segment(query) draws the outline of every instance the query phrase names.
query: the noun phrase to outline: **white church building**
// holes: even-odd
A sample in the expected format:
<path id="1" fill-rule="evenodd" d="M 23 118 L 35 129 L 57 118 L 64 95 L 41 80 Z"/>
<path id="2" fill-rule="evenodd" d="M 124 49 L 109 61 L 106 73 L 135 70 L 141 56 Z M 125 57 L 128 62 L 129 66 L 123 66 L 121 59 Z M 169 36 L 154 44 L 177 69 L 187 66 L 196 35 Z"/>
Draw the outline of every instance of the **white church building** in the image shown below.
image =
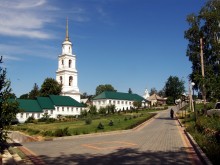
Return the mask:
<path id="1" fill-rule="evenodd" d="M 76 116 L 80 115 L 82 110 L 86 107 L 80 103 L 80 95 L 77 80 L 76 60 L 76 56 L 72 52 L 72 44 L 69 38 L 68 31 L 68 21 L 67 19 L 66 30 L 66 36 L 64 41 L 62 44 L 62 53 L 58 57 L 58 68 L 56 72 L 56 79 L 58 83 L 62 84 L 62 91 L 61 95 L 50 95 L 47 97 L 38 97 L 34 100 L 28 99 L 19 99 L 15 100 L 19 103 L 19 108 L 22 110 L 16 116 L 19 122 L 23 123 L 30 117 L 37 119 L 41 118 L 46 113 L 51 117 L 55 118 L 59 115 L 67 116 L 71 115 L 72 116 Z"/>
<path id="2" fill-rule="evenodd" d="M 72 48 L 72 44 L 69 38 L 68 29 L 68 21 L 67 19 L 66 30 L 66 36 L 64 41 L 62 44 L 62 52 L 58 57 L 58 68 L 56 72 L 56 79 L 61 85 L 62 83 L 62 91 L 61 95 L 65 96 L 69 96 L 76 100 L 76 101 L 80 102 L 80 94 L 78 86 L 78 73 L 76 69 L 76 56 L 73 52 Z"/>

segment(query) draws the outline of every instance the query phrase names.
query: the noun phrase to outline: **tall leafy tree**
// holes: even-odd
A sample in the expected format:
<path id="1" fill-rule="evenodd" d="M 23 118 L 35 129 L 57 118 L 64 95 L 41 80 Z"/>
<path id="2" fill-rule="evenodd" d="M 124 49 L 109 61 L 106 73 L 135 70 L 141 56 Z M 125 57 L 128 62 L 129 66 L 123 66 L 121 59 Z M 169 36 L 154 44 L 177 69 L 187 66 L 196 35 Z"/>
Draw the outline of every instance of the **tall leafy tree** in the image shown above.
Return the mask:
<path id="1" fill-rule="evenodd" d="M 35 83 L 32 90 L 30 91 L 29 96 L 30 99 L 36 99 L 36 97 L 40 95 L 40 91 L 38 85 Z"/>
<path id="2" fill-rule="evenodd" d="M 149 95 L 150 93 L 150 95 L 157 94 L 157 92 L 156 88 L 152 87 L 154 88 L 151 88 Z"/>
<path id="3" fill-rule="evenodd" d="M 62 85 L 58 83 L 55 79 L 51 78 L 46 78 L 43 83 L 40 90 L 40 95 L 43 96 L 55 95 L 59 95 L 61 93 L 62 89 Z"/>
<path id="4" fill-rule="evenodd" d="M 23 99 L 28 99 L 29 94 L 27 93 L 25 94 L 23 94 L 18 98 Z"/>
<path id="5" fill-rule="evenodd" d="M 106 85 L 100 85 L 96 87 L 96 96 L 100 94 L 105 91 L 118 91 L 116 90 L 115 90 L 113 86 L 109 84 L 104 84 Z"/>
<path id="6" fill-rule="evenodd" d="M 213 98 L 220 99 L 220 0 L 209 0 L 201 9 L 198 14 L 191 14 L 187 16 L 187 21 L 189 24 L 189 29 L 185 31 L 185 38 L 189 41 L 186 54 L 189 58 L 192 63 L 192 73 L 190 74 L 190 78 L 195 84 L 195 89 L 201 91 L 204 83 L 205 84 L 206 94 L 207 98 Z M 200 54 L 200 37 L 203 41 L 202 45 L 203 47 L 204 57 L 203 55 L 204 61 L 205 78 L 202 77 L 201 69 Z"/>
<path id="7" fill-rule="evenodd" d="M 168 98 L 169 97 L 173 98 L 173 102 L 174 101 L 180 97 L 182 93 L 183 94 L 185 92 L 184 81 L 179 79 L 177 76 L 170 76 L 167 80 L 164 87 L 165 94 Z"/>
<path id="8" fill-rule="evenodd" d="M 0 67 L 0 106 L 0 148 L 1 146 L 0 151 L 2 151 L 3 144 L 7 141 L 6 140 L 8 137 L 7 127 L 10 126 L 10 125 L 12 121 L 16 116 L 16 115 L 19 111 L 18 107 L 18 103 L 15 101 L 10 100 L 12 90 L 10 86 L 10 80 L 9 82 L 6 78 L 6 69 Z M 2 62 L 2 57 L 0 57 L 0 65 Z"/>
<path id="9" fill-rule="evenodd" d="M 132 94 L 132 92 L 131 88 L 129 88 L 128 93 L 131 94 Z"/>

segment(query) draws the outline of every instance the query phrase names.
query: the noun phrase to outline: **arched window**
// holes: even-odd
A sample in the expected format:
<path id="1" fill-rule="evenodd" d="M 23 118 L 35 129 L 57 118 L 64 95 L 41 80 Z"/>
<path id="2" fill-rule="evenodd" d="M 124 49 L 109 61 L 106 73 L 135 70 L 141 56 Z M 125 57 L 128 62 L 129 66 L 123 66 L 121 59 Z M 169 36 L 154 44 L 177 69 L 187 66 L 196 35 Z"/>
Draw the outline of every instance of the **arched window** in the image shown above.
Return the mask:
<path id="1" fill-rule="evenodd" d="M 62 63 L 63 66 L 64 64 L 64 60 L 63 59 L 61 63 Z"/>
<path id="2" fill-rule="evenodd" d="M 71 68 L 72 62 L 73 61 L 69 60 L 69 68 Z"/>
<path id="3" fill-rule="evenodd" d="M 69 86 L 72 86 L 73 77 L 71 75 L 69 78 Z"/>
<path id="4" fill-rule="evenodd" d="M 70 46 L 69 48 L 69 54 L 70 52 Z"/>
<path id="5" fill-rule="evenodd" d="M 60 78 L 60 83 L 63 84 L 63 80 L 61 75 Z"/>

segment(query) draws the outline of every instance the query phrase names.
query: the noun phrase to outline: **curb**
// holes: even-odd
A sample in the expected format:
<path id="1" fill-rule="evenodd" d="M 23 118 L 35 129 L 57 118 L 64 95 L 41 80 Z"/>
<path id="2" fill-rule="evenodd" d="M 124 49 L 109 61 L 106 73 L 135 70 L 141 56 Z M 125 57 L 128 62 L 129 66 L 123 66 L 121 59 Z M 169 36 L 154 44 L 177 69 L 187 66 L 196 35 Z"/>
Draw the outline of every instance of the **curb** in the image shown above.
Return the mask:
<path id="1" fill-rule="evenodd" d="M 197 143 L 190 134 L 190 133 L 186 131 L 185 128 L 183 128 L 184 130 L 183 130 L 186 136 L 190 143 L 193 147 L 196 153 L 202 162 L 206 165 L 212 165 L 212 164 L 211 162 L 202 150 Z M 176 115 L 176 118 L 181 127 L 184 127 L 184 126 L 177 117 Z"/>
<path id="2" fill-rule="evenodd" d="M 212 163 L 211 162 L 202 150 L 197 143 L 189 133 L 184 129 L 184 131 L 188 139 L 196 152 L 202 162 L 206 165 L 212 165 Z"/>

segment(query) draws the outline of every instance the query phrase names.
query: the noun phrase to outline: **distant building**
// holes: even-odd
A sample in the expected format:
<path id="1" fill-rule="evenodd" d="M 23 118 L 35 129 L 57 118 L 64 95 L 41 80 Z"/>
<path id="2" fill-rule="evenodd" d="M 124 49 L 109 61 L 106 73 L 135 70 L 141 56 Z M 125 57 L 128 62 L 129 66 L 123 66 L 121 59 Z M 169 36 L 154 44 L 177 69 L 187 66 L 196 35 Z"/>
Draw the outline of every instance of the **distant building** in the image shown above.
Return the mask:
<path id="1" fill-rule="evenodd" d="M 115 105 L 117 111 L 122 110 L 129 110 L 133 107 L 133 102 L 136 101 L 141 102 L 143 107 L 147 106 L 148 105 L 148 101 L 142 97 L 136 94 L 125 93 L 119 92 L 118 92 L 107 91 L 103 92 L 97 96 L 93 98 L 92 103 L 93 101 L 93 105 L 95 105 L 99 110 L 101 107 L 105 107 L 109 105 Z"/>
<path id="2" fill-rule="evenodd" d="M 166 104 L 166 99 L 161 97 L 156 94 L 155 94 L 151 95 L 151 96 L 147 98 L 151 103 L 151 106 L 159 105 L 163 105 Z"/>
<path id="3" fill-rule="evenodd" d="M 56 79 L 61 85 L 62 83 L 62 91 L 61 95 L 65 96 L 69 96 L 78 101 L 79 103 L 80 101 L 80 94 L 78 86 L 78 73 L 76 69 L 76 55 L 72 54 L 72 44 L 69 38 L 68 31 L 68 21 L 67 19 L 66 32 L 66 36 L 64 41 L 62 44 L 62 54 L 58 56 L 58 69 L 56 72 Z"/>
<path id="4" fill-rule="evenodd" d="M 148 91 L 146 87 L 143 97 L 144 99 L 148 99 L 149 97 L 150 96 Z"/>
<path id="5" fill-rule="evenodd" d="M 19 103 L 19 107 L 22 111 L 17 114 L 16 117 L 18 121 L 22 123 L 26 121 L 29 117 L 33 117 L 36 119 L 41 119 L 46 112 L 51 118 L 57 118 L 57 115 L 61 115 L 65 116 L 69 115 L 78 116 L 84 108 L 84 105 L 80 103 L 72 98 L 68 96 L 49 95 L 49 97 L 39 97 L 38 96 L 36 100 L 24 99 L 17 99 L 15 100 Z"/>

